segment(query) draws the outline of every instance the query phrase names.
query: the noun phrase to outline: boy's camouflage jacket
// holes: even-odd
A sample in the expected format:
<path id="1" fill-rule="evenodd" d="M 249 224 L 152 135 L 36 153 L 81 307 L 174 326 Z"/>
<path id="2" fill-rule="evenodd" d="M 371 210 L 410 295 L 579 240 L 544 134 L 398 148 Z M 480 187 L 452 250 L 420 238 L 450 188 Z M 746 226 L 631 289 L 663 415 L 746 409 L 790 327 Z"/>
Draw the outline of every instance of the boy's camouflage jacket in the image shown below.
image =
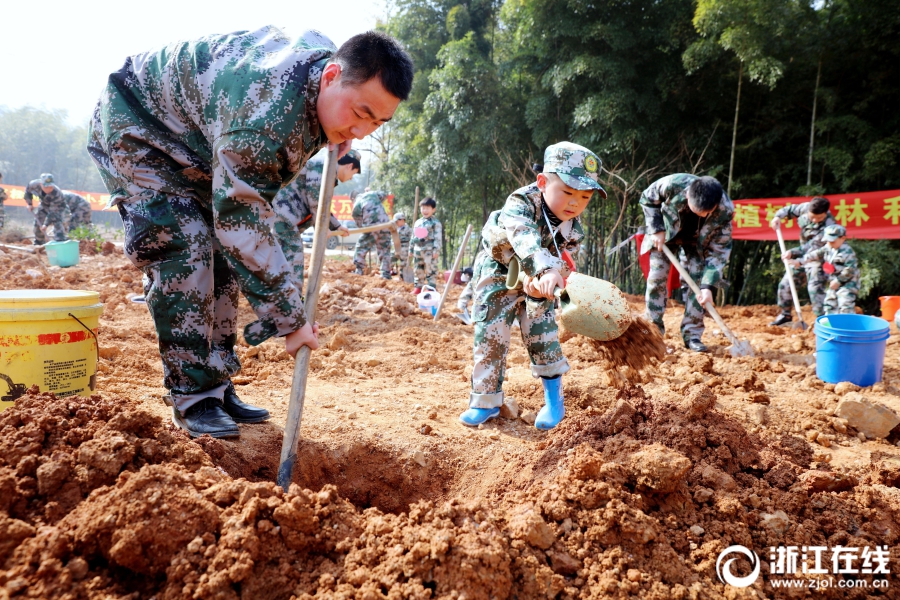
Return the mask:
<path id="1" fill-rule="evenodd" d="M 686 190 L 699 176 L 688 174 L 674 174 L 662 178 L 651 184 L 643 193 L 639 202 L 644 212 L 647 231 L 641 249 L 641 255 L 652 249 L 652 240 L 649 234 L 666 231 L 666 242 L 673 240 L 680 230 L 682 213 L 689 210 Z M 732 222 L 734 211 L 734 204 L 724 191 L 720 202 L 710 215 L 704 219 L 699 229 L 697 242 L 698 250 L 705 260 L 704 270 L 701 280 L 696 283 L 701 287 L 713 287 L 719 285 L 723 278 L 724 267 L 730 255 L 732 247 Z"/>
<path id="2" fill-rule="evenodd" d="M 421 217 L 417 219 L 413 227 L 413 233 L 416 228 L 423 227 L 427 230 L 427 236 L 424 238 L 420 238 L 414 235 L 411 240 L 413 247 L 421 251 L 431 249 L 439 253 L 441 249 L 442 239 L 442 223 L 433 215 L 429 217 Z"/>
<path id="3" fill-rule="evenodd" d="M 312 225 L 317 211 L 324 164 L 323 159 L 311 159 L 298 174 L 296 178 L 279 191 L 272 202 L 279 214 L 286 219 L 293 225 L 299 227 L 306 225 Z M 329 224 L 329 230 L 338 230 L 341 225 L 337 218 L 331 213 Z"/>
<path id="4" fill-rule="evenodd" d="M 65 204 L 61 189 L 54 184 L 48 186 L 53 188 L 51 192 L 47 193 L 43 191 L 40 179 L 36 179 L 29 182 L 24 193 L 24 200 L 29 207 L 33 206 L 33 197 L 37 196 L 42 204 L 46 202 L 49 208 L 50 205 L 61 206 Z"/>
<path id="5" fill-rule="evenodd" d="M 816 223 L 810 220 L 808 216 L 810 202 L 796 204 L 789 204 L 778 210 L 774 216 L 780 219 L 796 219 L 800 234 L 800 246 L 788 250 L 792 258 L 798 258 L 803 256 L 807 253 L 822 247 L 826 243 L 821 240 L 825 226 L 837 224 L 830 211 L 822 222 Z"/>
<path id="6" fill-rule="evenodd" d="M 857 256 L 848 243 L 844 242 L 839 248 L 833 249 L 827 245 L 807 253 L 803 258 L 803 263 L 814 262 L 824 262 L 831 263 L 834 267 L 834 271 L 830 276 L 831 281 L 837 280 L 843 286 L 858 289 L 860 274 Z"/>
<path id="7" fill-rule="evenodd" d="M 556 232 L 555 241 L 548 221 L 543 214 L 544 200 L 541 190 L 534 183 L 517 190 L 508 197 L 503 208 L 491 213 L 482 231 L 482 246 L 494 259 L 504 265 L 508 265 L 514 254 L 518 257 L 521 267 L 528 276 L 536 276 L 550 269 L 556 269 L 566 278 L 571 272 L 561 257 L 561 252 L 566 249 L 574 250 L 585 237 L 580 217 L 562 222 Z"/>
<path id="8" fill-rule="evenodd" d="M 387 222 L 389 218 L 383 206 L 384 199 L 387 197 L 387 193 L 383 191 L 369 191 L 358 195 L 354 202 L 352 210 L 352 215 L 357 227 L 363 227 L 377 224 Z"/>

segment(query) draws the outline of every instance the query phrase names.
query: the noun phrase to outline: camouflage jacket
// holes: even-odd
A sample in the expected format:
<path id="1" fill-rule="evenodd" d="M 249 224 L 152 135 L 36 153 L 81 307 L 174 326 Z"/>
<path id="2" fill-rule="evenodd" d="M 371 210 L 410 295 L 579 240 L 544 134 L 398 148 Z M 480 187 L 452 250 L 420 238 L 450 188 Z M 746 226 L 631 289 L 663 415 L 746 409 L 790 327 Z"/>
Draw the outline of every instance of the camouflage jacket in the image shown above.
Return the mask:
<path id="1" fill-rule="evenodd" d="M 413 234 L 412 229 L 408 224 L 404 224 L 403 226 L 398 228 L 398 233 L 401 244 L 401 250 L 408 250 L 411 240 Z"/>
<path id="2" fill-rule="evenodd" d="M 803 263 L 814 262 L 822 262 L 831 263 L 834 267 L 834 271 L 829 277 L 831 281 L 837 280 L 843 286 L 859 288 L 860 271 L 857 256 L 846 241 L 839 248 L 833 249 L 825 245 L 806 254 L 803 258 Z"/>
<path id="3" fill-rule="evenodd" d="M 283 221 L 298 229 L 313 225 L 317 211 L 324 164 L 324 159 L 311 159 L 299 173 L 296 178 L 278 192 L 273 201 L 273 209 L 276 215 L 276 219 Z M 334 230 L 340 229 L 341 224 L 333 214 L 330 216 L 329 229 Z"/>
<path id="4" fill-rule="evenodd" d="M 810 220 L 808 216 L 810 202 L 795 205 L 790 203 L 777 211 L 774 216 L 780 219 L 796 219 L 800 234 L 800 246 L 788 250 L 792 258 L 798 258 L 813 250 L 820 248 L 826 243 L 821 240 L 825 226 L 837 224 L 830 211 L 822 222 L 816 223 Z"/>
<path id="5" fill-rule="evenodd" d="M 681 215 L 689 209 L 686 190 L 699 176 L 688 174 L 674 174 L 662 178 L 651 184 L 643 193 L 639 202 L 644 212 L 647 234 L 644 239 L 641 249 L 641 255 L 652 249 L 652 240 L 649 234 L 666 231 L 666 242 L 673 240 L 681 229 Z M 705 262 L 702 278 L 697 282 L 698 286 L 709 288 L 717 286 L 722 282 L 724 267 L 730 255 L 732 247 L 732 222 L 734 211 L 734 204 L 725 192 L 718 205 L 709 216 L 702 220 L 698 232 L 697 247 Z"/>
<path id="6" fill-rule="evenodd" d="M 442 223 L 433 215 L 429 217 L 421 217 L 414 222 L 413 229 L 413 235 L 411 239 L 413 248 L 420 251 L 427 250 L 433 250 L 440 253 L 442 242 Z M 416 229 L 421 227 L 426 229 L 427 233 L 426 237 L 420 238 L 414 235 Z"/>
<path id="7" fill-rule="evenodd" d="M 4 188 L 0 187 L 0 207 L 2 207 L 6 199 L 7 200 L 8 199 L 8 195 Z"/>
<path id="8" fill-rule="evenodd" d="M 89 211 L 91 210 L 90 203 L 83 197 L 72 192 L 63 192 L 63 197 L 70 212 L 75 212 L 78 208 Z"/>
<path id="9" fill-rule="evenodd" d="M 255 345 L 274 335 L 286 335 L 307 323 L 300 294 L 287 275 L 289 269 L 270 228 L 273 217 L 271 202 L 278 191 L 295 177 L 310 158 L 326 145 L 327 139 L 319 124 L 316 105 L 322 72 L 337 47 L 319 32 L 308 31 L 292 39 L 271 25 L 256 30 L 209 36 L 128 57 L 120 71 L 111 74 L 95 118 L 103 131 L 93 135 L 102 139 L 120 177 L 105 182 L 111 193 L 110 206 L 150 190 L 189 196 L 212 206 L 216 236 L 242 290 L 260 319 L 244 328 L 245 338 Z"/>
<path id="10" fill-rule="evenodd" d="M 352 210 L 352 215 L 357 227 L 363 227 L 388 222 L 390 219 L 383 205 L 383 201 L 387 195 L 384 191 L 370 191 L 359 194 L 355 199 Z"/>
<path id="11" fill-rule="evenodd" d="M 566 278 L 571 272 L 561 256 L 562 251 L 576 249 L 585 236 L 580 217 L 562 222 L 554 233 L 544 213 L 545 205 L 542 193 L 535 182 L 517 190 L 508 197 L 502 209 L 492 212 L 482 230 L 482 247 L 497 261 L 507 266 L 514 255 L 518 257 L 521 266 L 527 275 L 536 276 L 550 269 L 556 269 Z"/>
<path id="12" fill-rule="evenodd" d="M 57 210 L 66 206 L 62 191 L 55 185 L 51 184 L 52 191 L 48 193 L 43 192 L 40 179 L 36 179 L 29 182 L 24 193 L 24 200 L 29 207 L 33 206 L 33 199 L 36 195 L 40 200 L 40 204 L 48 210 Z"/>

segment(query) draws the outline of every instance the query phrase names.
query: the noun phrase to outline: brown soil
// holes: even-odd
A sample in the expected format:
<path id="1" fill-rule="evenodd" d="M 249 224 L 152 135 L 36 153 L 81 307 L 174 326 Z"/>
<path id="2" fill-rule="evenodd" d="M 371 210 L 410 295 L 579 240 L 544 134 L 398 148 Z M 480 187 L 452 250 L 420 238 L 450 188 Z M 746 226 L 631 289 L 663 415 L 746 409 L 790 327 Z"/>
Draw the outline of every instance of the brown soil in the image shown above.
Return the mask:
<path id="1" fill-rule="evenodd" d="M 274 485 L 293 364 L 279 339 L 239 350 L 244 369 L 235 379 L 241 398 L 270 409 L 274 419 L 262 425 L 242 425 L 239 440 L 190 439 L 172 426 L 164 404 L 155 333 L 145 306 L 128 298 L 141 291 L 140 274 L 118 252 L 83 257 L 79 267 L 49 268 L 42 257 L 0 252 L 1 287 L 96 289 L 103 298 L 99 392 L 90 398 L 59 398 L 32 390 L 0 417 L 0 599 L 5 598 L 589 598 L 733 598 L 806 597 L 811 591 L 774 589 L 768 563 L 769 546 L 888 546 L 896 570 L 900 519 L 900 433 L 864 442 L 831 417 L 839 397 L 813 375 L 811 334 L 765 326 L 778 309 L 762 306 L 721 309 L 723 317 L 758 352 L 756 357 L 732 358 L 727 340 L 710 325 L 704 340 L 713 350 L 708 356 L 684 352 L 678 337 L 678 310 L 666 314 L 668 348 L 638 365 L 577 335 L 563 343 L 573 369 L 565 378 L 567 417 L 557 429 L 544 434 L 518 419 L 499 419 L 472 430 L 455 422 L 466 405 L 472 331 L 452 317 L 457 287 L 437 322 L 416 309 L 407 285 L 351 274 L 347 262 L 328 261 L 319 319 L 323 347 L 313 355 L 295 481 L 286 493 Z M 762 577 L 744 590 L 723 585 L 716 576 L 716 558 L 733 543 L 753 549 L 762 557 Z M 542 403 L 541 385 L 531 377 L 524 348 L 517 341 L 510 352 L 505 389 L 524 411 L 537 411 Z M 889 341 L 884 382 L 862 393 L 900 409 L 900 345 L 896 334 Z M 900 597 L 892 574 L 886 588 L 829 588 L 816 594 L 828 598 Z M 242 303 L 241 326 L 254 317 Z"/>

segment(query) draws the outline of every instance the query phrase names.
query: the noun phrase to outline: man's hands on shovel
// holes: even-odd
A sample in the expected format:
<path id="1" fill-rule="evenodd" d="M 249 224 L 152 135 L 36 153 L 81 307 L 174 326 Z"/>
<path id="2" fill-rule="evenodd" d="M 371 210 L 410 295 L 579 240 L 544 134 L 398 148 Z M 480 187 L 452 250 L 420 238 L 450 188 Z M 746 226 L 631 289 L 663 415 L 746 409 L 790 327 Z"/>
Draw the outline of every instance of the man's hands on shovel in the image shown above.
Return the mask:
<path id="1" fill-rule="evenodd" d="M 292 358 L 296 358 L 296 354 L 302 346 L 306 345 L 312 350 L 318 349 L 319 345 L 318 339 L 319 327 L 319 323 L 311 324 L 308 321 L 302 328 L 285 336 L 286 346 L 286 351 Z"/>

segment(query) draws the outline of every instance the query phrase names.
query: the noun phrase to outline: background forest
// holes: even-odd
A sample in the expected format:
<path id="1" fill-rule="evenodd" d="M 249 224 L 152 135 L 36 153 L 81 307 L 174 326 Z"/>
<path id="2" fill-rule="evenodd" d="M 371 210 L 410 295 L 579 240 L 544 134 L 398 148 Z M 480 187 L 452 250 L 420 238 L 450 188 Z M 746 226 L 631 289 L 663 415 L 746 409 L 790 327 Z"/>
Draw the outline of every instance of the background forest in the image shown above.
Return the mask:
<path id="1" fill-rule="evenodd" d="M 413 55 L 417 70 L 413 94 L 389 124 L 377 132 L 370 144 L 373 160 L 364 174 L 338 192 L 368 185 L 395 193 L 398 207 L 411 212 L 415 187 L 437 199 L 445 233 L 443 262 L 450 263 L 467 224 L 474 224 L 476 235 L 488 214 L 501 206 L 509 192 L 533 180 L 532 163 L 541 162 L 544 147 L 564 139 L 591 147 L 602 158 L 608 201 L 593 200 L 584 217 L 588 237 L 578 260 L 583 271 L 612 281 L 630 293 L 644 292 L 633 242 L 614 250 L 643 224 L 637 198 L 652 180 L 675 171 L 715 175 L 736 199 L 900 188 L 900 0 L 661 0 L 393 0 L 380 27 L 400 39 Z M 44 170 L 53 172 L 63 188 L 99 191 L 103 188 L 85 150 L 86 128 L 67 126 L 64 113 L 24 108 L 0 111 L 0 168 L 8 184 L 22 185 Z M 721 300 L 739 304 L 774 303 L 776 283 L 784 271 L 774 243 L 737 241 L 726 274 L 730 284 Z M 855 240 L 851 243 L 864 261 L 862 307 L 873 313 L 879 294 L 900 294 L 900 242 Z"/>

